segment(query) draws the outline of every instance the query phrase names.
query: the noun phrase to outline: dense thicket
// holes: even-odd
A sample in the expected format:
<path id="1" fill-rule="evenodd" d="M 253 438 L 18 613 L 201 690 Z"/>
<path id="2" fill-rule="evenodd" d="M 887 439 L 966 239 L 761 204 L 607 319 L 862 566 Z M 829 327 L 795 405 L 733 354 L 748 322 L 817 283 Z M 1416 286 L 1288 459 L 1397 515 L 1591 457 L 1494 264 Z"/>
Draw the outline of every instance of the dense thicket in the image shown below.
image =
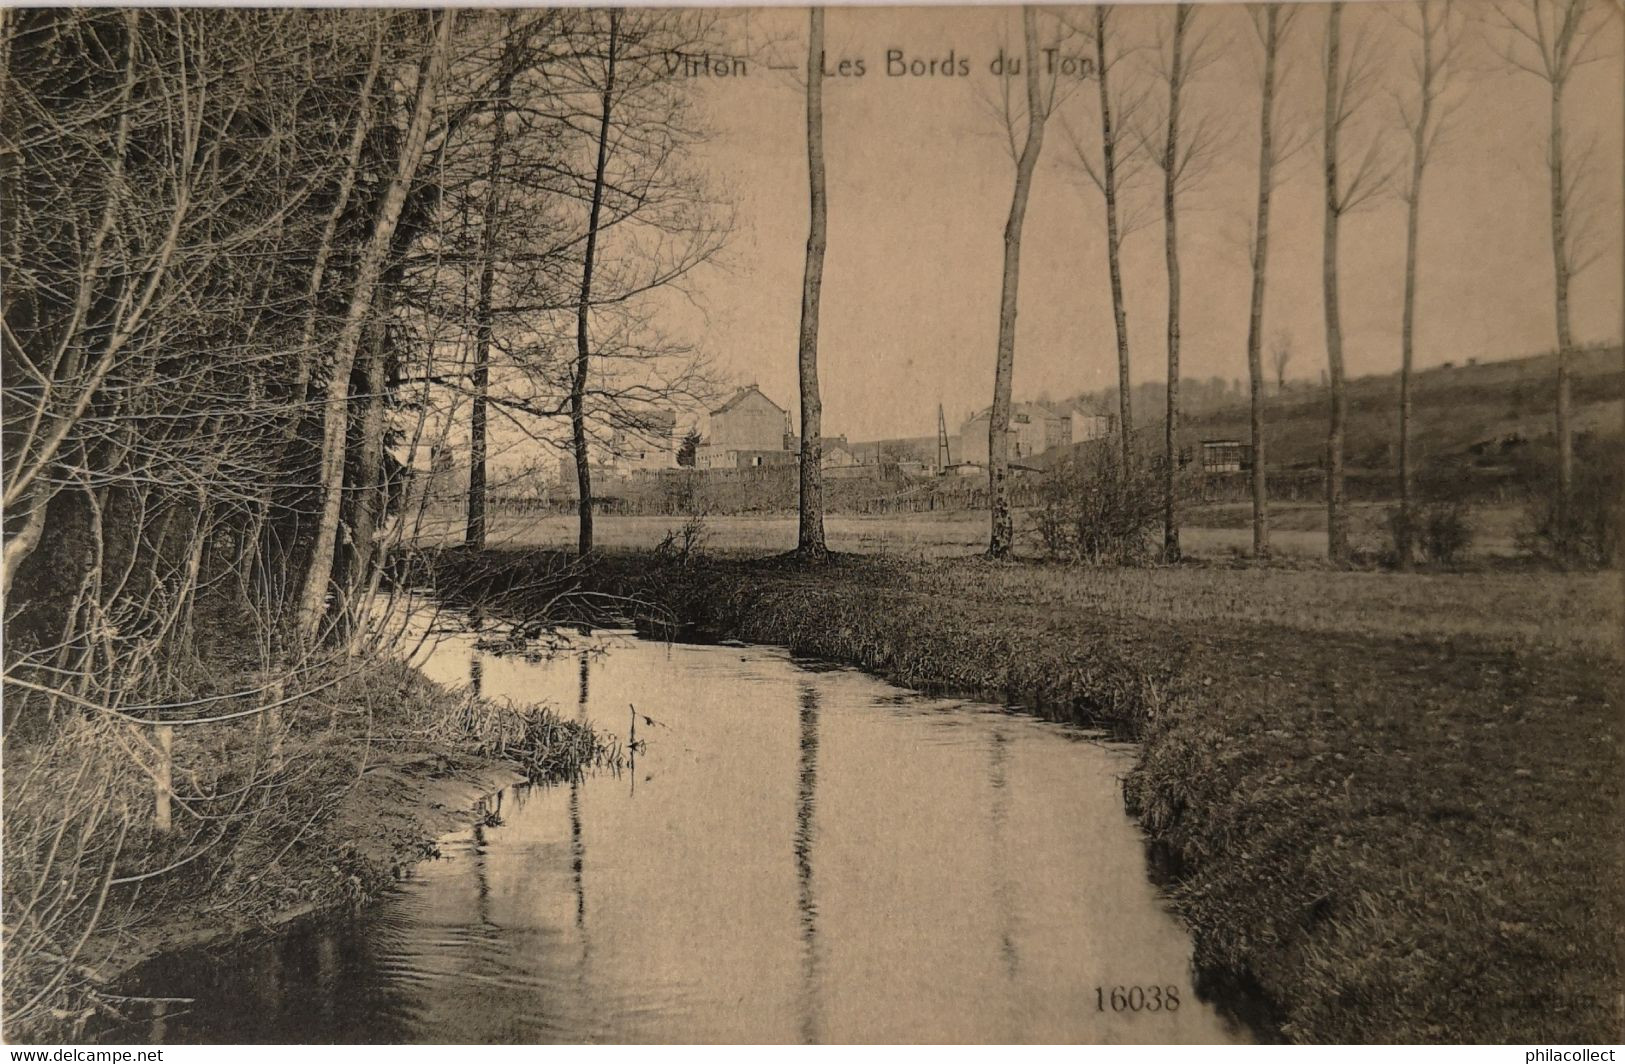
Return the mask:
<path id="1" fill-rule="evenodd" d="M 4 166 L 4 525 L 6 809 L 5 869 L 7 1023 L 29 1023 L 67 1000 L 87 935 L 134 890 L 163 891 L 174 869 L 217 871 L 239 824 L 272 802 L 283 706 L 301 706 L 364 641 L 384 558 L 411 518 L 408 471 L 470 436 L 470 406 L 535 425 L 574 400 L 608 424 L 698 381 L 697 357 L 659 335 L 646 299 L 708 259 L 726 229 L 703 189 L 681 166 L 689 102 L 658 71 L 665 52 L 703 40 L 709 23 L 691 15 L 624 14 L 614 57 L 601 12 L 478 12 L 227 10 L 13 10 L 0 13 L 0 166 Z M 203 767 L 186 744 L 223 718 L 253 740 L 235 762 Z M 578 322 L 593 325 L 593 347 L 556 356 Z M 598 281 L 589 296 L 582 283 L 584 244 L 596 243 Z M 600 157 L 600 112 L 613 150 Z"/>

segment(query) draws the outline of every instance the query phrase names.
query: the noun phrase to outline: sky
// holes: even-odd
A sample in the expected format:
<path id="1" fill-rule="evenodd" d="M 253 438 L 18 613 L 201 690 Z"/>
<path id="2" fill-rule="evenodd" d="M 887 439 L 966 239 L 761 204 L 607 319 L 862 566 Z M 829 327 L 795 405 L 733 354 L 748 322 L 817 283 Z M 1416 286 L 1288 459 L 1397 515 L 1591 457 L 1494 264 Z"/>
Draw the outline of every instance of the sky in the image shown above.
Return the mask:
<path id="1" fill-rule="evenodd" d="M 825 431 L 859 440 L 934 433 L 938 403 L 946 409 L 950 430 L 991 397 L 1004 228 L 1015 170 L 995 106 L 1000 79 L 988 70 L 1001 48 L 1019 51 L 1019 11 L 983 8 L 834 8 L 827 11 L 827 65 L 862 58 L 864 76 L 826 78 L 824 103 L 829 219 L 819 352 Z M 1545 85 L 1496 60 L 1497 33 L 1474 22 L 1450 96 L 1455 108 L 1425 184 L 1420 251 L 1417 364 L 1502 358 L 1549 350 L 1554 343 Z M 805 11 L 755 11 L 731 16 L 747 74 L 692 80 L 708 135 L 691 160 L 735 206 L 737 227 L 721 259 L 692 276 L 686 300 L 669 311 L 672 329 L 702 345 L 731 384 L 756 383 L 783 407 L 796 410 L 796 349 L 808 207 L 804 96 L 796 75 L 768 68 L 805 63 Z M 1116 365 L 1100 196 L 1078 166 L 1067 128 L 1088 144 L 1098 140 L 1095 82 L 1062 78 L 1067 94 L 1051 119 L 1026 221 L 1014 377 L 1016 398 L 1056 397 L 1116 385 Z M 1258 94 L 1251 31 L 1244 8 L 1204 4 L 1199 19 L 1211 31 L 1214 60 L 1191 84 L 1191 116 L 1206 115 L 1219 133 L 1213 164 L 1181 201 L 1182 377 L 1245 378 L 1249 242 L 1256 191 Z M 1320 51 L 1325 8 L 1312 4 L 1297 21 L 1284 93 L 1288 110 L 1312 139 L 1284 168 L 1273 214 L 1265 336 L 1289 338 L 1289 376 L 1317 380 L 1326 362 L 1321 294 Z M 1625 127 L 1621 21 L 1615 9 L 1600 36 L 1599 58 L 1581 69 L 1570 87 L 1565 115 L 1572 140 L 1592 143 L 1590 179 L 1582 189 L 1599 255 L 1571 289 L 1574 329 L 1579 342 L 1617 340 L 1622 316 L 1622 131 Z M 1404 244 L 1404 203 L 1391 193 L 1344 218 L 1341 259 L 1345 354 L 1350 377 L 1397 370 Z M 1160 212 L 1124 245 L 1124 268 L 1134 381 L 1165 379 L 1166 280 Z M 1384 77 L 1351 137 L 1357 151 L 1374 132 L 1402 163 L 1407 140 L 1396 119 L 1396 96 L 1405 90 L 1407 45 L 1391 4 L 1350 6 L 1344 25 L 1371 32 Z M 964 61 L 969 76 L 887 76 L 887 51 L 912 59 Z M 1119 12 L 1124 38 L 1150 43 L 1169 9 L 1148 7 Z M 1060 53 L 1087 54 L 1088 42 L 1061 42 Z M 1112 73 L 1141 72 L 1147 64 L 1132 58 Z M 1139 193 L 1155 209 L 1161 187 Z"/>

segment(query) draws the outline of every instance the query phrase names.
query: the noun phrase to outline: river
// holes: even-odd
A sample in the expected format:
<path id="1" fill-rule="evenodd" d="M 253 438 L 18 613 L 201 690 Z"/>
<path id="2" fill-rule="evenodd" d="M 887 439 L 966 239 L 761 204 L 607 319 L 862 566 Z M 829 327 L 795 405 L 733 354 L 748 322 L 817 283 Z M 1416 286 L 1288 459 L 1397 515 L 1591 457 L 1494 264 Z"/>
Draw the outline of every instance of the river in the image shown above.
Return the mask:
<path id="1" fill-rule="evenodd" d="M 484 652 L 467 635 L 449 635 L 422 656 L 430 677 L 515 701 L 546 701 L 629 741 L 637 718 L 631 764 L 565 785 L 512 787 L 494 799 L 491 822 L 449 837 L 416 874 L 355 917 L 304 924 L 249 947 L 171 955 L 142 972 L 142 993 L 195 1000 L 170 1007 L 143 1035 L 170 1042 L 1232 1042 L 1249 1036 L 1193 992 L 1189 939 L 1150 883 L 1143 839 L 1121 804 L 1120 778 L 1132 765 L 1133 747 L 987 704 L 919 695 L 852 670 L 801 662 L 774 648 L 685 645 L 599 636 L 543 661 Z"/>

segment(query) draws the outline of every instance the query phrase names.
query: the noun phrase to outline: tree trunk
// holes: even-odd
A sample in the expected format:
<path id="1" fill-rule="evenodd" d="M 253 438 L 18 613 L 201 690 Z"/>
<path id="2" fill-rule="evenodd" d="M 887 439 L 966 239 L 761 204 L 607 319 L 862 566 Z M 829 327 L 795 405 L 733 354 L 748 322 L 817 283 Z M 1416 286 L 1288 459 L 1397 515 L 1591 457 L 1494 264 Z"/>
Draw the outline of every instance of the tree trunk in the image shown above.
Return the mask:
<path id="1" fill-rule="evenodd" d="M 471 374 L 470 463 L 465 536 L 465 546 L 482 551 L 486 545 L 487 413 L 490 350 L 494 332 L 492 303 L 495 277 L 495 248 L 503 152 L 505 148 L 508 82 L 504 80 L 496 108 L 491 152 L 487 169 L 480 252 L 481 268 L 476 307 L 476 333 L 473 365 Z M 504 56 L 505 64 L 513 63 L 515 49 L 511 39 Z M 507 21 L 508 33 L 512 33 L 512 16 Z"/>
<path id="2" fill-rule="evenodd" d="M 348 310 L 336 344 L 323 412 L 324 426 L 320 480 L 322 504 L 316 536 L 301 596 L 298 625 L 301 638 L 313 642 L 320 633 L 337 540 L 344 475 L 349 382 L 363 330 L 391 240 L 424 149 L 440 79 L 444 69 L 456 12 L 442 12 L 436 38 L 419 77 L 414 110 L 396 167 L 376 218 L 370 239 L 362 253 Z"/>
<path id="3" fill-rule="evenodd" d="M 1039 83 L 1036 14 L 1030 6 L 1023 9 L 1025 45 L 1025 73 L 1028 107 L 1028 127 L 1025 142 L 1018 160 L 1010 212 L 1005 229 L 1000 310 L 994 392 L 989 429 L 989 469 L 991 526 L 988 558 L 1008 559 L 1013 545 L 1013 518 L 1008 493 L 1008 438 L 1019 282 L 1020 246 L 1025 213 L 1044 134 L 1046 116 Z"/>
<path id="4" fill-rule="evenodd" d="M 364 365 L 364 393 L 361 397 L 361 445 L 358 460 L 358 490 L 355 495 L 351 554 L 353 562 L 344 582 L 346 587 L 346 608 L 353 631 L 360 628 L 358 611 L 371 582 L 372 567 L 375 563 L 375 538 L 386 504 L 383 474 L 384 454 L 387 331 L 381 319 L 369 332 Z M 380 301 L 385 315 L 391 300 L 386 297 Z"/>
<path id="5" fill-rule="evenodd" d="M 0 600 L 9 599 L 11 585 L 17 571 L 38 546 L 45 527 L 47 507 L 54 493 L 46 479 L 37 480 L 24 500 L 27 516 L 25 523 L 4 541 L 3 552 L 0 552 Z"/>
<path id="6" fill-rule="evenodd" d="M 172 725 L 160 724 L 154 727 L 155 748 L 154 795 L 155 800 L 154 815 L 154 830 L 160 834 L 168 834 L 172 829 L 173 757 L 173 742 L 174 730 Z"/>
<path id="7" fill-rule="evenodd" d="M 1265 62 L 1261 97 L 1259 175 L 1247 351 L 1251 394 L 1251 452 L 1252 544 L 1254 557 L 1266 557 L 1269 552 L 1269 528 L 1264 401 L 1265 382 L 1262 353 L 1270 211 L 1274 158 L 1273 138 L 1275 86 L 1279 45 L 1279 6 L 1272 3 L 1265 7 L 1264 58 Z"/>
<path id="8" fill-rule="evenodd" d="M 1165 426 L 1164 510 L 1164 561 L 1176 563 L 1180 558 L 1178 515 L 1179 459 L 1180 287 L 1177 224 L 1177 183 L 1179 174 L 1178 141 L 1178 122 L 1184 67 L 1184 38 L 1190 14 L 1187 4 L 1175 9 L 1171 67 L 1169 71 L 1169 94 L 1166 138 L 1162 163 L 1164 178 L 1163 200 L 1165 227 L 1165 254 L 1168 290 L 1167 327 L 1167 404 Z"/>
<path id="9" fill-rule="evenodd" d="M 1331 4 L 1327 23 L 1324 149 L 1324 173 L 1325 189 L 1323 255 L 1323 296 L 1330 396 L 1330 413 L 1327 448 L 1326 492 L 1328 516 L 1328 559 L 1341 562 L 1348 558 L 1348 543 L 1344 504 L 1343 463 L 1346 409 L 1337 269 L 1339 225 L 1341 210 L 1338 170 L 1340 24 L 1342 11 L 1341 3 Z"/>
<path id="10" fill-rule="evenodd" d="M 486 544 L 487 450 L 487 406 L 489 386 L 489 352 L 492 333 L 491 318 L 491 289 L 494 276 L 494 267 L 488 260 L 482 268 L 476 313 L 477 317 L 474 359 L 470 377 L 472 395 L 470 415 L 470 462 L 466 509 L 465 546 L 475 550 L 483 550 Z"/>
<path id="11" fill-rule="evenodd" d="M 1107 249 L 1118 364 L 1119 390 L 1119 428 L 1122 467 L 1127 474 L 1132 462 L 1132 418 L 1129 349 L 1120 259 L 1121 239 L 1117 209 L 1116 170 L 1116 140 L 1118 133 L 1113 127 L 1108 81 L 1106 35 L 1108 6 L 1095 6 L 1095 34 L 1098 83 L 1102 120 L 1102 190 L 1105 202 L 1107 226 Z"/>
<path id="12" fill-rule="evenodd" d="M 1397 565 L 1408 569 L 1413 562 L 1415 508 L 1412 442 L 1412 384 L 1420 204 L 1433 95 L 1430 81 L 1432 66 L 1432 40 L 1424 22 L 1422 41 L 1423 54 L 1419 108 L 1413 135 L 1410 180 L 1406 196 L 1407 220 L 1401 344 L 1399 471 L 1400 515 L 1395 544 Z"/>
<path id="13" fill-rule="evenodd" d="M 607 148 L 613 98 L 619 19 L 618 9 L 609 11 L 609 32 L 605 82 L 602 93 L 595 174 L 590 203 L 589 221 L 578 306 L 576 338 L 577 356 L 571 385 L 570 412 L 579 497 L 578 554 L 584 558 L 591 554 L 593 543 L 592 495 L 585 416 L 585 398 L 589 372 L 590 344 L 589 332 L 592 283 L 607 164 Z"/>
<path id="14" fill-rule="evenodd" d="M 337 230 L 352 197 L 366 136 L 371 128 L 372 94 L 382 63 L 385 26 L 381 23 L 374 39 L 368 68 L 363 81 L 334 203 L 325 219 L 305 293 L 305 311 L 287 411 L 278 440 L 273 446 L 268 464 L 272 472 L 260 487 L 248 532 L 244 563 L 250 572 L 259 571 L 264 584 L 265 548 L 261 538 L 284 475 L 284 465 L 304 419 L 312 366 L 315 360 L 315 333 L 320 315 L 321 293 L 333 250 Z"/>
<path id="15" fill-rule="evenodd" d="M 827 556 L 823 517 L 823 498 L 821 464 L 821 400 L 819 390 L 817 357 L 821 283 L 826 244 L 827 211 L 823 146 L 822 65 L 824 42 L 823 9 L 810 8 L 807 74 L 807 138 L 809 167 L 810 221 L 806 251 L 798 357 L 801 411 L 798 556 L 805 561 L 823 561 Z"/>
<path id="16" fill-rule="evenodd" d="M 308 393 L 310 373 L 314 357 L 314 338 L 319 316 L 321 292 L 339 224 L 342 220 L 354 188 L 364 144 L 371 127 L 372 92 L 381 66 L 386 28 L 382 25 L 375 35 L 369 65 L 360 90 L 355 122 L 352 128 L 334 205 L 325 220 L 305 294 L 306 306 L 292 392 L 292 409 L 282 431 L 283 451 L 297 435 Z"/>
<path id="17" fill-rule="evenodd" d="M 1569 355 L 1572 345 L 1569 298 L 1570 270 L 1568 251 L 1567 208 L 1564 169 L 1564 134 L 1562 117 L 1563 79 L 1555 76 L 1551 83 L 1550 142 L 1549 166 L 1551 181 L 1552 238 L 1555 288 L 1555 316 L 1557 337 L 1555 417 L 1558 453 L 1558 524 L 1566 551 L 1569 537 L 1569 518 L 1572 495 L 1573 469 Z"/>

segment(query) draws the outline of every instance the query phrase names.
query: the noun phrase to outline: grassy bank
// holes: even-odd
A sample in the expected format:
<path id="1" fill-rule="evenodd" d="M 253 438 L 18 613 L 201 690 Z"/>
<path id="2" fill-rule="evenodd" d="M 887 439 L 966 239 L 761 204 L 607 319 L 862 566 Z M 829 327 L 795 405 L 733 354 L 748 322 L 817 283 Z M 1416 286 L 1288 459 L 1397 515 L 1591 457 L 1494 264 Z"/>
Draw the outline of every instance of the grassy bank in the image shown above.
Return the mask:
<path id="1" fill-rule="evenodd" d="M 990 520 L 985 510 L 942 510 L 929 512 L 876 515 L 831 512 L 825 519 L 829 548 L 840 552 L 916 560 L 961 558 L 986 548 Z M 704 519 L 706 552 L 715 555 L 754 557 L 793 550 L 797 541 L 797 519 L 792 509 L 769 513 L 711 514 Z M 1244 503 L 1191 504 L 1183 513 L 1182 546 L 1187 555 L 1212 561 L 1227 560 L 1251 549 L 1250 506 Z M 498 550 L 573 549 L 577 536 L 575 514 L 518 514 L 497 512 L 491 515 L 487 541 Z M 1324 503 L 1272 503 L 1272 548 L 1277 555 L 1301 559 L 1322 559 L 1326 552 Z M 595 517 L 595 537 L 601 548 L 616 551 L 652 550 L 666 533 L 685 524 L 682 516 L 602 514 Z M 1472 512 L 1474 534 L 1470 554 L 1477 559 L 1505 558 L 1516 554 L 1516 539 L 1526 520 L 1522 504 L 1476 506 Z M 1377 552 L 1386 547 L 1388 503 L 1352 502 L 1349 509 L 1351 541 L 1360 551 Z M 452 547 L 463 542 L 465 519 L 460 507 L 429 513 L 416 533 L 419 546 Z M 1016 512 L 1017 555 L 1037 559 L 1044 553 L 1029 511 Z"/>
<path id="2" fill-rule="evenodd" d="M 289 686 L 290 699 L 273 714 L 256 713 L 253 675 L 209 669 L 218 690 L 251 692 L 240 699 L 200 696 L 215 722 L 173 728 L 173 828 L 156 831 L 149 729 L 93 715 L 63 723 L 50 737 L 6 744 L 6 873 L 5 1036 L 10 1041 L 62 1040 L 140 1014 L 145 1005 L 119 996 L 121 975 L 162 952 L 227 941 L 321 912 L 358 906 L 435 854 L 435 839 L 481 816 L 480 800 L 513 781 L 556 778 L 619 755 L 586 727 L 537 708 L 498 705 L 441 688 L 398 659 L 368 657 L 314 665 Z"/>
<path id="3" fill-rule="evenodd" d="M 1143 739 L 1143 761 L 1125 784 L 1131 806 L 1178 870 L 1170 896 L 1192 929 L 1201 966 L 1260 988 L 1282 1036 L 1302 1041 L 1614 1041 L 1620 1034 L 1620 744 L 1618 575 L 1533 573 L 1405 574 L 1186 567 L 1132 571 L 848 558 L 814 573 L 770 559 L 672 563 L 639 553 L 603 558 L 597 580 L 720 635 L 785 645 L 794 651 L 862 666 L 909 686 L 1002 695 L 1058 718 L 1114 724 Z M 480 576 L 484 595 L 558 564 L 544 554 L 448 555 L 438 565 L 448 583 Z"/>

